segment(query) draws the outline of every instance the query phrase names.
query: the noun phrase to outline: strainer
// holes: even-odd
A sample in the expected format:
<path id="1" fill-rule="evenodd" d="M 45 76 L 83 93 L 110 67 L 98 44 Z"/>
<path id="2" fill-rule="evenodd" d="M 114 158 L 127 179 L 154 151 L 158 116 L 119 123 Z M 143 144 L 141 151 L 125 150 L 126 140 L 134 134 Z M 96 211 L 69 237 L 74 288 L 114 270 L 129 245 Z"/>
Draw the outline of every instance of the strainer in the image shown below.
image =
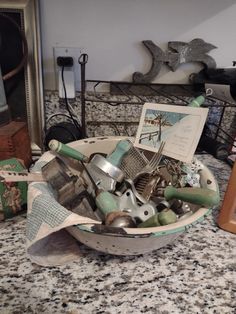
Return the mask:
<path id="1" fill-rule="evenodd" d="M 175 223 L 169 225 L 147 228 L 120 228 L 117 231 L 116 228 L 99 229 L 94 227 L 94 225 L 76 225 L 67 228 L 68 232 L 81 242 L 94 249 L 107 253 L 117 255 L 136 255 L 146 253 L 160 248 L 172 242 L 193 225 L 202 220 L 211 212 L 210 208 L 201 207 L 192 214 L 183 219 L 179 220 Z M 106 154 L 112 153 L 118 141 L 126 138 L 124 137 L 103 137 L 101 138 L 92 138 L 78 141 L 68 144 L 73 148 L 77 149 L 84 154 L 88 156 L 97 152 L 102 152 Z M 213 175 L 206 166 L 202 165 L 202 169 L 200 173 L 200 181 L 201 187 L 210 189 L 218 192 L 218 185 Z"/>

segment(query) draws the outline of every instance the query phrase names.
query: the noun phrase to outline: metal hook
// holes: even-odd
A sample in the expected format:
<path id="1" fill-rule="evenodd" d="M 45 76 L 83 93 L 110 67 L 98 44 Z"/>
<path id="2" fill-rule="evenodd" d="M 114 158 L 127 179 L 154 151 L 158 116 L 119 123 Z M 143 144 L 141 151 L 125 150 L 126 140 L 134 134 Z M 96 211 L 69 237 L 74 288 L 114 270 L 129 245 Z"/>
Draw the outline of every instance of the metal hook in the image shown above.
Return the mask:
<path id="1" fill-rule="evenodd" d="M 211 88 L 207 88 L 206 91 L 206 96 L 211 96 L 213 93 L 213 89 Z"/>
<path id="2" fill-rule="evenodd" d="M 78 60 L 78 61 L 80 65 L 85 64 L 88 62 L 88 55 L 86 54 L 81 54 Z"/>

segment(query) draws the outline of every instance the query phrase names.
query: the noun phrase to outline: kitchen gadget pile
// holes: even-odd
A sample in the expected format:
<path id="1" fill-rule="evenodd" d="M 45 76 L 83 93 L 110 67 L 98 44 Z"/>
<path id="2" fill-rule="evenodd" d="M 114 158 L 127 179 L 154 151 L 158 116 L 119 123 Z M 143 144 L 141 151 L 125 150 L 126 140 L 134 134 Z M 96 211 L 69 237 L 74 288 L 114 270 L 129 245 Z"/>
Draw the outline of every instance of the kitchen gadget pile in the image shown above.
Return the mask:
<path id="1" fill-rule="evenodd" d="M 118 141 L 113 151 L 108 154 L 96 152 L 87 156 L 78 150 L 54 140 L 49 143 L 50 149 L 58 155 L 42 167 L 42 174 L 53 190 L 56 200 L 64 207 L 79 215 L 97 220 L 99 225 L 94 224 L 94 230 L 101 230 L 105 233 L 122 234 L 125 228 L 134 228 L 138 229 L 170 225 L 191 216 L 201 207 L 211 208 L 219 204 L 219 196 L 217 191 L 201 186 L 200 178 L 203 166 L 195 157 L 191 163 L 187 164 L 162 155 L 165 142 L 161 143 L 158 152 L 154 153 L 136 148 L 129 139 L 123 139 Z M 72 157 L 75 168 L 68 167 Z"/>

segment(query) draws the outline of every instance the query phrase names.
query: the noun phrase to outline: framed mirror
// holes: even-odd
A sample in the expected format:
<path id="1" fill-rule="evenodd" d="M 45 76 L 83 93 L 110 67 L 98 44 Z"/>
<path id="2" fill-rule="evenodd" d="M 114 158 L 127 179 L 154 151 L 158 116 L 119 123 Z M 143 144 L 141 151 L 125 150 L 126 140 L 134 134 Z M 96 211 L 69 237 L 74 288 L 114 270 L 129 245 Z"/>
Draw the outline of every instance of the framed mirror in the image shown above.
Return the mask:
<path id="1" fill-rule="evenodd" d="M 40 155 L 42 151 L 43 147 L 44 114 L 43 93 L 41 58 L 40 32 L 39 19 L 38 0 L 2 0 L 0 3 L 0 62 L 7 103 L 9 107 L 12 120 L 23 121 L 27 123 L 31 141 L 32 155 Z M 22 63 L 27 56 L 27 59 L 22 67 Z"/>

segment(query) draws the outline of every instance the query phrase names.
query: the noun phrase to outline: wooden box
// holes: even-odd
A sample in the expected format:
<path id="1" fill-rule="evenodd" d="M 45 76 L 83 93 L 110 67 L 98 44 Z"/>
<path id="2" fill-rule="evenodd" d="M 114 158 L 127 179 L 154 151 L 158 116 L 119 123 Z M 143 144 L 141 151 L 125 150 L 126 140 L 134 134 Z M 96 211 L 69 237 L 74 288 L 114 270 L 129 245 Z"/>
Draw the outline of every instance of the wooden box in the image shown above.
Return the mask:
<path id="1" fill-rule="evenodd" d="M 3 160 L 11 158 L 17 158 L 23 160 L 26 167 L 28 168 L 31 163 L 32 159 L 31 148 L 31 144 L 27 126 L 26 122 L 19 122 L 13 121 L 8 124 L 0 127 L 0 160 Z"/>

